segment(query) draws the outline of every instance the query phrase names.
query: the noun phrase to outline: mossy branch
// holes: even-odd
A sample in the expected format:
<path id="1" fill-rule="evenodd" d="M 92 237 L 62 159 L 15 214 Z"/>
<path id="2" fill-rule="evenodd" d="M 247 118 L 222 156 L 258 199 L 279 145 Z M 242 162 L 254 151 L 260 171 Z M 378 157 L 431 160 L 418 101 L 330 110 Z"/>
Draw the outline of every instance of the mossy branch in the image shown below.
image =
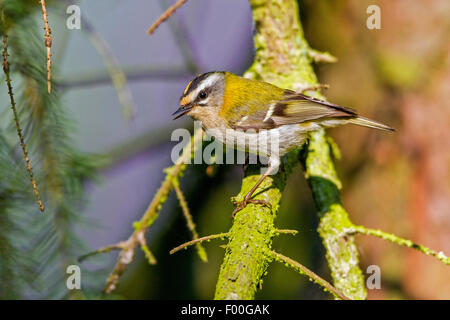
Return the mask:
<path id="1" fill-rule="evenodd" d="M 337 299 L 346 300 L 350 300 L 329 283 L 325 280 L 313 272 L 309 269 L 298 262 L 292 259 L 274 251 L 270 253 L 275 260 L 285 264 L 288 268 L 289 266 L 301 274 L 307 276 L 309 280 L 321 286 L 324 290 L 329 292 Z"/>
<path id="2" fill-rule="evenodd" d="M 300 92 L 320 87 L 312 67 L 313 59 L 317 60 L 318 53 L 310 48 L 304 37 L 299 18 L 297 0 L 250 0 L 256 32 L 254 38 L 256 53 L 254 63 L 246 74 L 247 77 L 264 80 L 284 88 L 289 88 Z M 270 259 L 271 245 L 274 227 L 273 223 L 281 197 L 281 193 L 288 170 L 282 170 L 279 174 L 269 179 L 261 187 L 262 191 L 255 197 L 268 201 L 272 206 L 273 212 L 264 207 L 249 205 L 237 215 L 230 231 L 230 238 L 216 288 L 215 299 L 253 299 L 257 286 L 261 281 Z M 322 130 L 310 136 L 311 141 L 305 154 L 307 172 L 313 172 L 335 188 L 324 188 L 314 180 L 308 179 L 312 188 L 314 197 L 319 203 L 318 207 L 323 217 L 319 231 L 323 239 L 336 287 L 348 297 L 352 299 L 364 299 L 366 295 L 362 273 L 358 265 L 358 253 L 351 237 L 343 241 L 335 236 L 328 228 L 334 223 L 339 226 L 349 222 L 347 212 L 341 205 L 337 187 L 340 183 L 335 174 L 327 140 Z M 244 196 L 259 177 L 254 170 L 246 173 L 238 199 Z M 331 198 L 336 204 L 336 209 L 322 211 L 322 200 Z M 286 162 L 288 168 L 292 167 L 297 161 L 291 159 Z M 326 155 L 315 160 L 321 150 L 327 150 Z M 334 60 L 327 55 L 321 55 L 328 62 Z"/>
<path id="3" fill-rule="evenodd" d="M 318 230 L 326 250 L 326 255 L 335 286 L 348 297 L 352 299 L 366 299 L 366 292 L 363 275 L 359 265 L 358 252 L 353 237 L 349 235 L 345 235 L 344 231 L 353 226 L 346 211 L 341 202 L 339 190 L 341 187 L 341 183 L 336 173 L 333 162 L 333 149 L 328 140 L 323 130 L 310 134 L 309 142 L 305 149 L 304 157 L 305 175 L 311 188 L 313 196 L 320 219 Z"/>
<path id="4" fill-rule="evenodd" d="M 282 165 L 279 172 L 275 175 L 267 178 L 256 192 L 256 199 L 264 200 L 271 204 L 272 210 L 266 207 L 250 204 L 237 214 L 229 234 L 229 241 L 216 286 L 215 299 L 253 299 L 258 286 L 262 282 L 262 278 L 272 258 L 271 251 L 272 239 L 275 233 L 274 221 L 286 180 L 291 168 L 298 162 L 296 151 L 285 156 L 282 160 Z M 309 48 L 304 40 L 298 14 L 298 6 L 295 0 L 250 0 L 255 28 L 254 40 L 256 53 L 254 63 L 244 76 L 251 78 L 263 80 L 282 87 L 302 91 L 316 80 L 310 63 Z M 246 171 L 240 192 L 235 198 L 241 200 L 261 176 L 258 167 L 250 166 Z"/>
<path id="5" fill-rule="evenodd" d="M 173 186 L 175 190 L 178 199 L 189 230 L 192 234 L 194 240 L 198 240 L 198 234 L 196 230 L 196 226 L 190 213 L 187 202 L 180 188 L 178 178 L 173 178 Z M 204 248 L 201 244 L 201 242 L 197 242 L 196 245 L 198 255 L 200 259 L 204 262 L 208 262 L 207 254 Z"/>
<path id="6" fill-rule="evenodd" d="M 108 278 L 104 291 L 105 293 L 109 294 L 117 287 L 120 277 L 126 269 L 129 264 L 133 261 L 135 248 L 140 246 L 150 264 L 155 264 L 156 260 L 146 244 L 145 235 L 147 231 L 157 218 L 162 206 L 166 201 L 170 192 L 174 187 L 174 181 L 177 181 L 183 174 L 196 148 L 201 146 L 203 131 L 199 128 L 194 134 L 191 140 L 183 149 L 182 153 L 174 165 L 164 170 L 166 176 L 157 192 L 153 198 L 146 211 L 139 221 L 134 223 L 135 230 L 127 240 L 106 247 L 87 254 L 78 259 L 82 260 L 99 253 L 104 253 L 116 249 L 120 250 L 119 258 L 114 269 Z"/>
<path id="7" fill-rule="evenodd" d="M 233 224 L 228 234 L 229 241 L 227 245 L 224 259 L 216 286 L 215 299 L 225 300 L 246 300 L 253 299 L 256 291 L 262 282 L 262 278 L 271 260 L 271 253 L 272 238 L 281 232 L 275 228 L 274 223 L 285 182 L 292 168 L 297 162 L 297 154 L 293 152 L 285 157 L 279 173 L 264 180 L 254 198 L 267 201 L 271 206 L 272 210 L 267 207 L 256 204 L 250 204 L 236 214 Z M 260 177 L 260 168 L 256 166 L 249 166 L 243 180 L 241 190 L 236 199 L 243 198 Z"/>
<path id="8" fill-rule="evenodd" d="M 363 226 L 354 226 L 350 229 L 346 231 L 347 234 L 351 235 L 356 234 L 361 234 L 374 236 L 391 242 L 399 245 L 414 249 L 427 255 L 432 256 L 443 262 L 443 263 L 450 266 L 450 257 L 446 256 L 442 251 L 438 252 L 419 244 L 417 244 L 410 240 L 402 238 L 392 234 L 376 229 L 367 228 Z"/>

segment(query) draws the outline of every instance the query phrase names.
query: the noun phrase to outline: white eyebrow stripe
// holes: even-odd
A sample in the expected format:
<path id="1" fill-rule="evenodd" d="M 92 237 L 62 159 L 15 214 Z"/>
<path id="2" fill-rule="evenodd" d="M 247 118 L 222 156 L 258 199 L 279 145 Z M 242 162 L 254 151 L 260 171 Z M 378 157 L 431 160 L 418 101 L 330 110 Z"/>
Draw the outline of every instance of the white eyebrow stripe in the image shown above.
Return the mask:
<path id="1" fill-rule="evenodd" d="M 206 88 L 211 86 L 219 79 L 219 75 L 217 74 L 212 74 L 209 76 L 201 82 L 201 84 L 197 87 L 193 93 L 193 97 L 196 97 L 200 91 L 204 90 Z"/>

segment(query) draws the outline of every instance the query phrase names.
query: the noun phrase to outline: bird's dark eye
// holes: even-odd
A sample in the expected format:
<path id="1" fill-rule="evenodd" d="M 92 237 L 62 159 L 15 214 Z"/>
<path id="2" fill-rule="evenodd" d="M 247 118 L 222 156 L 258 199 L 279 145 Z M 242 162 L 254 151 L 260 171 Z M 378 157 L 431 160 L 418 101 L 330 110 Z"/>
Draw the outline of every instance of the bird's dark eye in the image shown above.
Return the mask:
<path id="1" fill-rule="evenodd" d="M 207 93 L 205 91 L 201 91 L 199 94 L 199 96 L 201 99 L 205 99 L 207 97 Z"/>

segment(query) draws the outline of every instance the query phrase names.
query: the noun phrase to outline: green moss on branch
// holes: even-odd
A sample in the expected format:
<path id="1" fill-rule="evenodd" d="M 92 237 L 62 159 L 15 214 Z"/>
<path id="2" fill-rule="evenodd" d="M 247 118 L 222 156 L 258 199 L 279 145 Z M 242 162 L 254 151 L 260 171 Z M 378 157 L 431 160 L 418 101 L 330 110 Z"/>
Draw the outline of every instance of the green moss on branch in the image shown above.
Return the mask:
<path id="1" fill-rule="evenodd" d="M 268 201 L 272 205 L 272 210 L 265 206 L 250 204 L 236 214 L 233 225 L 228 234 L 229 241 L 226 247 L 225 257 L 220 272 L 216 288 L 215 299 L 226 300 L 248 300 L 253 299 L 256 291 L 262 280 L 268 265 L 272 259 L 271 252 L 272 239 L 279 231 L 274 226 L 274 222 L 285 183 L 293 165 L 297 163 L 297 153 L 288 154 L 283 160 L 284 163 L 278 174 L 267 178 L 256 192 L 255 198 Z M 260 177 L 258 166 L 253 166 L 246 170 L 246 175 L 243 180 L 241 190 L 237 198 L 243 198 Z"/>
<path id="2" fill-rule="evenodd" d="M 317 86 L 318 82 L 311 63 L 318 53 L 310 48 L 304 37 L 300 22 L 297 1 L 291 0 L 250 0 L 256 32 L 254 38 L 256 53 L 254 63 L 244 76 L 263 80 L 285 88 L 301 91 L 308 87 Z M 217 283 L 215 299 L 252 299 L 270 261 L 270 253 L 274 229 L 274 221 L 289 168 L 297 162 L 291 158 L 286 163 L 285 170 L 266 180 L 256 198 L 265 200 L 271 203 L 273 210 L 272 215 L 268 208 L 260 206 L 250 205 L 237 214 L 230 232 L 230 238 Z M 366 295 L 361 271 L 358 266 L 358 255 L 352 237 L 346 237 L 345 241 L 333 233 L 333 225 L 338 226 L 337 235 L 343 226 L 351 223 L 346 212 L 340 202 L 338 187 L 340 183 L 334 171 L 334 167 L 329 150 L 329 145 L 322 130 L 311 135 L 311 141 L 305 155 L 306 172 L 318 208 L 322 218 L 319 230 L 327 251 L 327 256 L 336 286 L 340 290 L 348 297 L 354 299 L 363 299 Z M 240 201 L 260 177 L 259 173 L 252 168 L 243 180 L 241 191 L 236 198 Z"/>
<path id="3" fill-rule="evenodd" d="M 367 294 L 364 284 L 364 278 L 359 265 L 358 252 L 353 237 L 348 235 L 343 236 L 346 229 L 353 226 L 346 211 L 341 203 L 339 190 L 341 187 L 341 183 L 336 173 L 332 159 L 333 151 L 333 146 L 329 142 L 323 130 L 310 134 L 309 142 L 306 148 L 306 152 L 303 156 L 305 171 L 305 175 L 311 188 L 316 207 L 320 218 L 320 222 L 318 230 L 326 250 L 326 255 L 331 272 L 334 284 L 338 290 L 342 291 L 346 296 L 352 299 L 365 299 Z"/>

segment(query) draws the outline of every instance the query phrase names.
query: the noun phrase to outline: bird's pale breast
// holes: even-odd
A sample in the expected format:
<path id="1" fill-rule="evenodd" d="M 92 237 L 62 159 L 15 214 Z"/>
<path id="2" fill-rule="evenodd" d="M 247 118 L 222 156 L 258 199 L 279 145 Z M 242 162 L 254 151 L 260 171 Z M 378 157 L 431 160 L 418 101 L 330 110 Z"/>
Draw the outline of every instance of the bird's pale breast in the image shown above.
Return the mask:
<path id="1" fill-rule="evenodd" d="M 221 128 L 207 129 L 207 133 L 228 146 L 235 149 L 269 157 L 276 155 L 281 156 L 290 151 L 301 146 L 305 140 L 307 130 L 297 123 L 292 125 L 285 125 L 277 128 L 266 130 L 238 130 Z"/>

